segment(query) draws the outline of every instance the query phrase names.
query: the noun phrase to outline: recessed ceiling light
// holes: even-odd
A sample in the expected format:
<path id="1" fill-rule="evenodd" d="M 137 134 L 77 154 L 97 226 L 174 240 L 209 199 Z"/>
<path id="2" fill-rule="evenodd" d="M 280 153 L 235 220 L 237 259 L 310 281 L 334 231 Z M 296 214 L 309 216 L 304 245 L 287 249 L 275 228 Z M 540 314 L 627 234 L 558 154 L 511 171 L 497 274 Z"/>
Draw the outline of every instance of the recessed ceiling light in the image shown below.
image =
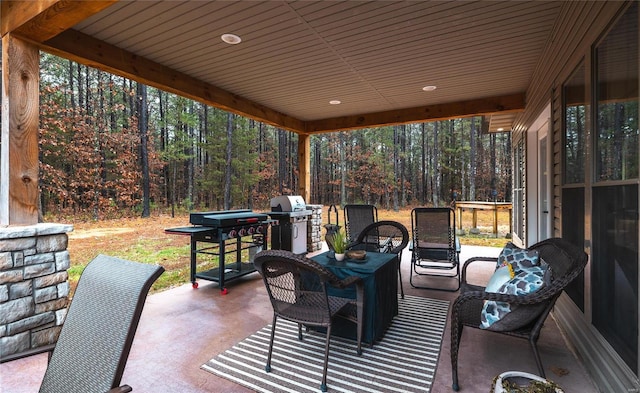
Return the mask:
<path id="1" fill-rule="evenodd" d="M 500 127 L 501 128 L 497 128 L 497 131 L 502 132 L 500 131 L 504 131 L 504 128 Z"/>
<path id="2" fill-rule="evenodd" d="M 421 89 L 424 91 L 432 91 L 436 90 L 437 87 L 433 85 L 428 85 L 430 86 L 426 86 Z"/>
<path id="3" fill-rule="evenodd" d="M 223 41 L 228 44 L 235 45 L 235 44 L 239 44 L 242 40 L 238 35 L 232 34 L 227 34 L 229 33 L 225 34 L 222 34 L 221 37 L 222 41 Z"/>
<path id="4" fill-rule="evenodd" d="M 341 104 L 341 101 L 339 100 L 332 100 L 328 102 L 332 105 L 337 105 Z"/>

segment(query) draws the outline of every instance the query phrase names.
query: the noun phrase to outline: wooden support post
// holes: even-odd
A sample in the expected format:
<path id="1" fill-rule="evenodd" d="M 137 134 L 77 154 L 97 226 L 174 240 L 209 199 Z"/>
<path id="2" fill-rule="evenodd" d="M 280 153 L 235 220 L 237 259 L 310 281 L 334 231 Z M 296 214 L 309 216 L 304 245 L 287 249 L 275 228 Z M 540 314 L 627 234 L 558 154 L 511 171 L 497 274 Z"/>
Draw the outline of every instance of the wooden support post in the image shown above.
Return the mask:
<path id="1" fill-rule="evenodd" d="M 304 199 L 307 204 L 311 203 L 310 198 L 310 135 L 306 134 L 298 134 L 298 154 L 299 176 L 299 193 Z"/>
<path id="2" fill-rule="evenodd" d="M 477 212 L 476 208 L 472 208 L 472 228 L 475 229 L 477 228 Z"/>
<path id="3" fill-rule="evenodd" d="M 7 33 L 2 39 L 2 114 L 0 164 L 0 226 L 15 225 L 29 225 L 38 223 L 38 168 L 39 164 L 38 149 L 39 105 L 39 51 L 34 45 L 14 37 Z"/>

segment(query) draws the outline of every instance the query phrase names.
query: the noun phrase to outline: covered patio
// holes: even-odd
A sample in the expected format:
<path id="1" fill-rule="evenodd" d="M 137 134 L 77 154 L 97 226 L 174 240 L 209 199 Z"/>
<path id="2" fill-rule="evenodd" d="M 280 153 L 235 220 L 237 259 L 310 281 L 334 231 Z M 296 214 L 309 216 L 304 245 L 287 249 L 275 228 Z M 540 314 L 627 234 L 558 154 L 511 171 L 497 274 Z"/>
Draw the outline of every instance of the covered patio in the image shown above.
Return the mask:
<path id="1" fill-rule="evenodd" d="M 163 393 L 184 392 L 250 392 L 251 390 L 200 369 L 201 365 L 271 322 L 271 306 L 262 281 L 256 273 L 232 285 L 228 295 L 222 297 L 216 284 L 203 284 L 196 291 L 188 284 L 148 296 L 146 304 L 122 381 L 132 386 L 135 392 Z M 488 393 L 494 376 L 506 371 L 517 370 L 535 373 L 537 369 L 529 344 L 524 340 L 474 329 L 465 329 L 459 360 L 460 391 L 471 393 Z M 583 364 L 575 355 L 565 340 L 553 318 L 548 318 L 538 344 L 547 372 L 547 377 L 560 385 L 566 393 L 592 393 L 597 391 Z M 3 390 L 14 393 L 31 393 L 37 391 L 46 367 L 46 354 L 28 358 L 0 365 L 0 373 Z M 431 393 L 451 391 L 450 332 L 447 323 Z M 452 301 L 457 293 L 416 289 L 404 281 L 405 295 L 427 297 Z M 461 256 L 463 260 L 473 256 L 496 256 L 501 249 L 491 247 L 463 246 Z M 410 255 L 406 249 L 403 258 L 403 278 L 408 278 Z M 478 270 L 473 272 L 473 277 L 480 281 L 488 279 L 490 272 Z"/>
<path id="2" fill-rule="evenodd" d="M 523 247 L 552 236 L 570 239 L 591 257 L 573 297 L 562 295 L 553 314 L 584 361 L 584 368 L 575 359 L 550 319 L 539 344 L 544 362 L 570 372 L 557 380 L 567 391 L 590 392 L 592 377 L 601 391 L 624 391 L 638 388 L 637 306 L 631 315 L 631 340 L 619 340 L 630 346 L 629 359 L 622 361 L 616 343 L 602 335 L 613 322 L 609 317 L 593 318 L 596 305 L 638 304 L 637 290 L 620 301 L 608 303 L 597 296 L 610 292 L 607 283 L 594 283 L 594 263 L 610 268 L 605 242 L 592 234 L 592 228 L 605 228 L 592 220 L 598 189 L 588 181 L 581 195 L 563 189 L 566 160 L 566 98 L 574 70 L 582 107 L 595 107 L 595 48 L 625 12 L 633 23 L 622 23 L 621 29 L 635 39 L 612 33 L 613 52 L 612 63 L 629 71 L 628 79 L 618 80 L 619 72 L 611 71 L 611 86 L 632 86 L 624 97 L 637 103 L 637 9 L 634 2 L 482 1 L 475 2 L 329 1 L 200 2 L 150 1 L 4 1 L 0 2 L 2 42 L 2 122 L 0 161 L 0 226 L 21 231 L 40 232 L 38 183 L 39 51 L 44 51 L 295 133 L 298 138 L 298 193 L 309 203 L 315 203 L 310 186 L 311 138 L 314 134 L 481 115 L 486 132 L 511 132 L 514 158 L 514 240 Z M 156 391 L 175 381 L 166 391 L 232 391 L 238 387 L 198 370 L 201 363 L 269 322 L 268 301 L 256 277 L 240 284 L 248 288 L 221 299 L 214 284 L 194 292 L 187 286 L 151 296 L 138 337 L 124 381 L 138 389 Z M 468 332 L 463 337 L 460 364 L 461 389 L 486 393 L 492 376 L 511 368 L 535 371 L 527 343 Z M 34 387 L 45 358 L 39 357 L 2 365 L 2 386 L 27 386 L 24 374 L 34 374 Z M 448 339 L 445 335 L 434 393 L 450 389 Z M 627 180 L 631 202 L 630 238 L 637 244 L 637 176 Z M 455 295 L 409 289 L 408 294 L 452 299 Z M 597 125 L 588 122 L 585 134 L 598 135 Z M 625 263 L 638 267 L 637 248 Z M 637 274 L 629 278 L 633 288 L 637 288 Z M 60 239 L 71 228 L 59 227 Z M 599 97 L 604 103 L 617 95 Z M 169 352 L 160 352 L 160 341 Z M 576 378 L 564 384 L 562 378 Z"/>

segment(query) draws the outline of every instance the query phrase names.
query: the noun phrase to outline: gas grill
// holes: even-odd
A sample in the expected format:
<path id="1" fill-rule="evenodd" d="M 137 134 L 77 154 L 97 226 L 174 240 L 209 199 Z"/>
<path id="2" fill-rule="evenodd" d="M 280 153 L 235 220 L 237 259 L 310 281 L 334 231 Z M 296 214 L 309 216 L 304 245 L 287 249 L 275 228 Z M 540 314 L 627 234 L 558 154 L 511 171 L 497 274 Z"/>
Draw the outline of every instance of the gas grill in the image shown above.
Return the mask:
<path id="1" fill-rule="evenodd" d="M 268 213 L 278 223 L 271 228 L 271 248 L 291 251 L 296 254 L 305 254 L 307 251 L 307 222 L 312 213 L 312 210 L 307 210 L 304 200 L 301 196 L 279 196 L 271 199 L 270 204 L 272 212 Z"/>
<path id="2" fill-rule="evenodd" d="M 253 256 L 267 244 L 268 228 L 272 221 L 267 214 L 259 213 L 246 209 L 244 210 L 234 210 L 190 213 L 190 222 L 191 226 L 165 229 L 165 232 L 170 234 L 189 235 L 191 240 L 190 271 L 190 277 L 193 288 L 198 288 L 197 278 L 218 282 L 222 295 L 228 292 L 225 283 L 256 271 L 253 262 Z M 197 257 L 201 254 L 218 256 L 218 268 L 197 272 Z M 199 247 L 198 242 L 209 244 Z M 243 262 L 243 257 L 248 257 L 248 261 Z"/>

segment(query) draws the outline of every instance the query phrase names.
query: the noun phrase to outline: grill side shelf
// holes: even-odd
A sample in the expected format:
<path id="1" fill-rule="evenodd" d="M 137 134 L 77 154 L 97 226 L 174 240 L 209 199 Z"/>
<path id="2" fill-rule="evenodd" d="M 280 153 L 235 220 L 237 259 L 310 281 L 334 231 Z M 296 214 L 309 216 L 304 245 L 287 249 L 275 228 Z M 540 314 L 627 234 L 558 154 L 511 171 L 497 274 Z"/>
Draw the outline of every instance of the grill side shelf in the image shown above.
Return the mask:
<path id="1" fill-rule="evenodd" d="M 195 226 L 187 226 L 185 227 L 169 228 L 165 228 L 163 232 L 170 234 L 186 235 L 201 234 L 205 234 L 209 232 L 215 235 L 215 230 L 209 227 Z"/>

